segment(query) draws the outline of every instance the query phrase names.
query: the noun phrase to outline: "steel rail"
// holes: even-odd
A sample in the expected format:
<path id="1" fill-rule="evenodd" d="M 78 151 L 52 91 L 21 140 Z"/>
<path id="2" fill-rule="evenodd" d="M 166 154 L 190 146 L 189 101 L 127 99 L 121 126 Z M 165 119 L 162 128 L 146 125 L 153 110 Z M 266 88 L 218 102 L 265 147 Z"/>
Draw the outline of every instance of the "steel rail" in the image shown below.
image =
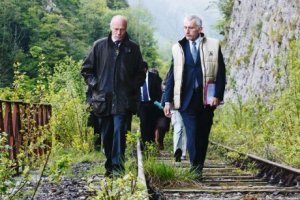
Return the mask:
<path id="1" fill-rule="evenodd" d="M 225 145 L 212 141 L 209 142 L 212 144 L 221 147 L 224 149 L 238 153 L 240 156 L 250 160 L 256 163 L 256 166 L 260 169 L 260 173 L 256 176 L 262 178 L 272 184 L 278 184 L 281 186 L 295 186 L 299 188 L 300 188 L 300 169 L 295 168 L 285 165 L 274 162 L 257 156 L 252 154 L 243 153 Z"/>
<path id="2" fill-rule="evenodd" d="M 148 189 L 147 185 L 144 171 L 143 162 L 141 147 L 140 141 L 141 140 L 137 139 L 137 155 L 138 171 L 138 177 L 141 181 L 142 185 L 148 190 Z M 148 196 L 147 198 L 143 199 L 145 200 L 149 200 Z"/>

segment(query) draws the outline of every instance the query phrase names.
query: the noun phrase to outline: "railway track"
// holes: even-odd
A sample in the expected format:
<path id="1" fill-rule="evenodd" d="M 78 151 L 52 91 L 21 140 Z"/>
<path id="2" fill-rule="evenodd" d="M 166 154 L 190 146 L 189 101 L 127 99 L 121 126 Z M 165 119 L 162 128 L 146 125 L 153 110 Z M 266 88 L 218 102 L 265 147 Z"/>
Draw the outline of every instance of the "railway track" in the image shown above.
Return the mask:
<path id="1" fill-rule="evenodd" d="M 241 199 L 245 200 L 268 199 L 300 200 L 300 191 L 299 180 L 300 170 L 288 167 L 278 164 L 253 156 L 247 157 L 244 162 L 252 162 L 252 166 L 258 167 L 256 171 L 243 170 L 239 167 L 245 168 L 241 162 L 236 162 L 236 166 L 221 159 L 220 155 L 216 155 L 215 151 L 208 151 L 213 153 L 208 154 L 203 171 L 203 180 L 199 182 L 191 180 L 190 181 L 160 182 L 159 184 L 153 183 L 152 179 L 146 172 L 146 178 L 151 197 L 150 199 L 157 199 L 161 200 L 166 199 L 174 200 L 185 199 L 205 199 L 209 200 L 220 199 Z M 180 163 L 175 163 L 172 153 L 165 151 L 161 151 L 156 161 L 170 166 L 187 170 L 190 168 L 190 164 L 188 160 L 184 160 Z M 234 150 L 218 144 L 214 143 L 212 148 L 222 148 L 228 151 L 234 151 Z"/>

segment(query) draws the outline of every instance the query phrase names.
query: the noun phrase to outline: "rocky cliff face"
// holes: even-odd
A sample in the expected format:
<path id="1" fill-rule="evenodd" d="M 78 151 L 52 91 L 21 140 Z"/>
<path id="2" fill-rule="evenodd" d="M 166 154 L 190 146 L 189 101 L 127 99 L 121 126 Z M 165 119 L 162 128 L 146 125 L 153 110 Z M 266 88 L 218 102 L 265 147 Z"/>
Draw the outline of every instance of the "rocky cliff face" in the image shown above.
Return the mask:
<path id="1" fill-rule="evenodd" d="M 287 53 L 289 49 L 289 44 L 291 40 L 300 40 L 300 0 L 245 0 L 236 0 L 233 8 L 229 30 L 227 37 L 226 45 L 223 50 L 228 72 L 228 80 L 226 98 L 235 98 L 236 96 L 234 92 L 235 88 L 242 97 L 245 100 L 254 95 L 257 95 L 265 97 L 284 88 L 286 84 L 286 77 L 287 73 L 286 68 Z"/>

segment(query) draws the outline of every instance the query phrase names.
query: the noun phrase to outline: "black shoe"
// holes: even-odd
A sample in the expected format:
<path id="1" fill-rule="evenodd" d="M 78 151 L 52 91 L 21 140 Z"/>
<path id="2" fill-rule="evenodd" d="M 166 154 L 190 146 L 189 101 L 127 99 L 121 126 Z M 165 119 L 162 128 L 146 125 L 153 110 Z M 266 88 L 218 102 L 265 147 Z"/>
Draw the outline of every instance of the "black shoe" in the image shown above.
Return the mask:
<path id="1" fill-rule="evenodd" d="M 112 175 L 113 178 L 116 179 L 121 178 L 125 175 L 125 171 L 123 170 L 113 170 Z"/>
<path id="2" fill-rule="evenodd" d="M 112 178 L 112 171 L 110 170 L 106 170 L 106 173 L 105 171 L 104 177 Z"/>
<path id="3" fill-rule="evenodd" d="M 176 150 L 174 154 L 175 160 L 175 162 L 181 162 L 182 151 L 180 148 Z"/>
<path id="4" fill-rule="evenodd" d="M 202 167 L 198 166 L 199 167 L 192 166 L 190 170 L 191 173 L 195 173 L 195 179 L 196 181 L 201 182 L 203 180 L 202 171 Z"/>
<path id="5" fill-rule="evenodd" d="M 198 172 L 196 174 L 196 181 L 201 182 L 203 179 L 202 171 Z"/>
<path id="6" fill-rule="evenodd" d="M 122 177 L 125 173 L 125 169 L 123 165 L 121 164 L 117 164 L 119 165 L 113 165 L 113 168 L 112 173 L 114 178 L 118 178 Z"/>

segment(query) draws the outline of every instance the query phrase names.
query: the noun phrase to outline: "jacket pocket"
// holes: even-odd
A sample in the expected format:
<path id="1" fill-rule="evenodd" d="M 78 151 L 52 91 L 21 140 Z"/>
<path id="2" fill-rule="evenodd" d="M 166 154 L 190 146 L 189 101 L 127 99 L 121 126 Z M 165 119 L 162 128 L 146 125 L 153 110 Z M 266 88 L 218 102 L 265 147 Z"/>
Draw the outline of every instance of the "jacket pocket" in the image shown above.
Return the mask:
<path id="1" fill-rule="evenodd" d="M 109 115 L 110 109 L 109 104 L 111 103 L 109 102 L 108 102 L 105 94 L 100 94 L 94 93 L 92 97 L 92 107 L 93 111 L 96 116 L 102 116 Z"/>

